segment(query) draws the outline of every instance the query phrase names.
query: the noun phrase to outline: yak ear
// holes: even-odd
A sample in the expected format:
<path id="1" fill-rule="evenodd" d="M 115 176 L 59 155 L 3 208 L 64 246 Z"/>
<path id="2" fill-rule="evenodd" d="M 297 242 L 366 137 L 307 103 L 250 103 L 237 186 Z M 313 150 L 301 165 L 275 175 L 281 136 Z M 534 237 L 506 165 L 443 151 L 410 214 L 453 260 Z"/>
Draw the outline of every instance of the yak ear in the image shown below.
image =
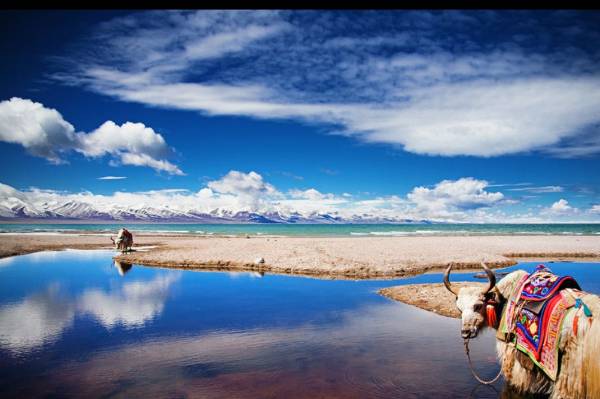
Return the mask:
<path id="1" fill-rule="evenodd" d="M 495 289 L 492 289 L 492 290 L 484 295 L 486 300 L 493 300 L 497 302 L 500 302 L 502 298 L 501 294 L 500 294 L 499 290 Z"/>

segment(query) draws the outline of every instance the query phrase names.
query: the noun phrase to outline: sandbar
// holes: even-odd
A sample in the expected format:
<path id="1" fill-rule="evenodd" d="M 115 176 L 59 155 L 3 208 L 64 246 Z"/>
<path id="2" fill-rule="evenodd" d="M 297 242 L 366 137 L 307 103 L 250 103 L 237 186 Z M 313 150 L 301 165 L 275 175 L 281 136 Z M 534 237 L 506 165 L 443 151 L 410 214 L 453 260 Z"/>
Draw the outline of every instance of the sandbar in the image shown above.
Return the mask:
<path id="1" fill-rule="evenodd" d="M 456 270 L 478 268 L 481 261 L 485 261 L 490 267 L 503 267 L 512 265 L 522 260 L 551 261 L 600 261 L 600 236 L 532 236 L 464 236 L 404 237 L 311 237 L 255 236 L 194 236 L 159 234 L 138 234 L 134 236 L 136 246 L 154 246 L 147 250 L 121 254 L 115 251 L 115 259 L 123 262 L 152 266 L 208 270 L 243 271 L 301 275 L 323 278 L 340 279 L 385 279 L 409 276 L 445 268 L 450 262 L 454 262 Z M 0 239 L 0 257 L 4 257 L 46 250 L 77 249 L 110 249 L 112 243 L 107 235 L 76 234 L 70 233 L 57 235 L 35 235 L 1 234 Z"/>

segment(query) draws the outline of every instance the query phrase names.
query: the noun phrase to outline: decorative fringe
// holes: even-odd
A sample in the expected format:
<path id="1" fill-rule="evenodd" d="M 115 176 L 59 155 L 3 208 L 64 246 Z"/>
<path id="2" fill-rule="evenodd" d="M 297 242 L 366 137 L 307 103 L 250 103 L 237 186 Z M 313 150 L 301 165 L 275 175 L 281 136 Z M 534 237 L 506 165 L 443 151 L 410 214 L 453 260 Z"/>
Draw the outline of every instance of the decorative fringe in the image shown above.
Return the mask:
<path id="1" fill-rule="evenodd" d="M 493 328 L 497 328 L 497 318 L 496 309 L 495 305 L 491 304 L 487 304 L 486 307 L 486 316 L 488 326 L 492 327 Z"/>

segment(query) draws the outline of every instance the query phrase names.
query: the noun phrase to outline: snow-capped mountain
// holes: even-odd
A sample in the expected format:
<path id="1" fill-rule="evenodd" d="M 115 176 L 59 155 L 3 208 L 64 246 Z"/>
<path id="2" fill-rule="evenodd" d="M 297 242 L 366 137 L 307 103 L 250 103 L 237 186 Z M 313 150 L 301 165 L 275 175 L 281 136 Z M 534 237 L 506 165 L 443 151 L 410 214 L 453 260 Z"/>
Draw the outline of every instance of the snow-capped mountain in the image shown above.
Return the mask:
<path id="1" fill-rule="evenodd" d="M 143 221 L 212 223 L 321 223 L 325 224 L 342 223 L 397 223 L 398 220 L 379 218 L 368 215 L 355 215 L 350 218 L 345 218 L 339 215 L 323 213 L 312 213 L 305 215 L 295 212 L 286 214 L 282 212 L 267 212 L 235 211 L 217 208 L 207 213 L 200 212 L 192 209 L 185 211 L 173 209 L 168 206 L 160 207 L 139 205 L 141 206 L 126 207 L 115 205 L 108 208 L 99 209 L 92 204 L 71 200 L 64 202 L 45 202 L 38 204 L 33 204 L 22 199 L 14 197 L 5 197 L 0 199 L 0 219 L 7 220 L 32 220 L 39 219 L 56 220 L 125 221 Z M 401 220 L 405 223 L 411 221 Z"/>
<path id="2" fill-rule="evenodd" d="M 237 210 L 220 207 L 207 211 L 201 210 L 202 203 L 181 204 L 172 202 L 161 205 L 141 203 L 133 205 L 124 205 L 111 201 L 92 201 L 84 196 L 65 196 L 50 192 L 23 192 L 0 183 L 0 220 L 50 220 L 119 221 L 218 223 L 306 223 L 325 224 L 348 223 L 420 223 L 425 222 L 389 217 L 382 217 L 367 213 L 342 216 L 335 211 L 331 212 L 300 212 L 286 208 L 263 211 L 244 209 Z M 88 200 L 79 200 L 81 197 Z"/>

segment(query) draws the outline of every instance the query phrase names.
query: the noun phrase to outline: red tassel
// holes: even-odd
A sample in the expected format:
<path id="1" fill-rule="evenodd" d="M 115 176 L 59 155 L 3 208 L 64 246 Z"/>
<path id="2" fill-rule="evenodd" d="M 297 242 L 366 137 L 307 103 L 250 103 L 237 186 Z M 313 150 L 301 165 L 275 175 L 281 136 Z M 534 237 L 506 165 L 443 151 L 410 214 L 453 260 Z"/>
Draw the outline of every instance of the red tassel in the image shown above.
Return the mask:
<path id="1" fill-rule="evenodd" d="M 486 307 L 486 313 L 488 326 L 495 328 L 497 325 L 497 318 L 495 306 L 491 304 L 487 304 Z"/>

